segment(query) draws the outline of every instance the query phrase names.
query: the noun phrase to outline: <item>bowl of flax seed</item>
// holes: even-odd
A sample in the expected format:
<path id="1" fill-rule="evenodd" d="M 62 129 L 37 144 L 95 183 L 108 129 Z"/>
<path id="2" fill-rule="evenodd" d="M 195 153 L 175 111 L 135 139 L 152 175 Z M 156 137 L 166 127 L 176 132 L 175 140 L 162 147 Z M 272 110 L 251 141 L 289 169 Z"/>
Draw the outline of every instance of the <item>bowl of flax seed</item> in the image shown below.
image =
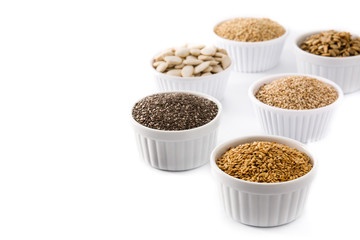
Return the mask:
<path id="1" fill-rule="evenodd" d="M 281 74 L 268 76 L 257 81 L 252 84 L 249 89 L 248 94 L 253 105 L 257 117 L 260 123 L 262 128 L 266 134 L 285 136 L 305 143 L 319 140 L 325 136 L 334 112 L 343 96 L 341 88 L 335 83 L 327 79 L 317 76 L 302 74 L 287 74 Z"/>
<path id="2" fill-rule="evenodd" d="M 271 227 L 286 224 L 293 221 L 300 216 L 306 203 L 307 198 L 310 186 L 316 174 L 317 162 L 304 145 L 295 140 L 278 136 L 248 136 L 230 140 L 217 146 L 212 152 L 210 159 L 210 164 L 212 173 L 219 185 L 225 211 L 232 219 L 247 225 L 262 227 Z"/>
<path id="3" fill-rule="evenodd" d="M 199 167 L 207 163 L 211 152 L 215 145 L 217 138 L 217 132 L 220 122 L 222 107 L 219 101 L 213 97 L 202 93 L 186 91 L 176 91 L 172 92 L 162 92 L 150 95 L 143 98 L 138 101 L 133 105 L 131 113 L 132 117 L 131 119 L 141 157 L 151 166 L 158 169 L 170 171 L 183 171 Z"/>
<path id="4" fill-rule="evenodd" d="M 280 24 L 268 18 L 233 18 L 221 22 L 215 25 L 213 29 L 213 34 L 216 40 L 218 46 L 227 50 L 231 58 L 234 62 L 234 70 L 240 72 L 260 72 L 265 71 L 274 67 L 278 64 L 285 40 L 289 32 Z"/>

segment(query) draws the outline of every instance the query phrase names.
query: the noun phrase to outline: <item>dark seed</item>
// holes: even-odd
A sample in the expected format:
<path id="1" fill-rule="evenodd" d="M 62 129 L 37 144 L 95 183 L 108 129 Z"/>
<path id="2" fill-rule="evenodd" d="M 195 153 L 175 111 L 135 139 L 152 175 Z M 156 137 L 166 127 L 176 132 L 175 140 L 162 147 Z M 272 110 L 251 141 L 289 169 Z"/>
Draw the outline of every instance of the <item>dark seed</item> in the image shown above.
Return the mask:
<path id="1" fill-rule="evenodd" d="M 218 113 L 218 107 L 214 102 L 205 98 L 191 94 L 185 93 L 161 93 L 148 96 L 137 102 L 133 108 L 132 113 L 133 118 L 139 123 L 147 127 L 160 130 L 167 130 L 174 131 L 192 129 L 206 124 L 215 118 Z"/>

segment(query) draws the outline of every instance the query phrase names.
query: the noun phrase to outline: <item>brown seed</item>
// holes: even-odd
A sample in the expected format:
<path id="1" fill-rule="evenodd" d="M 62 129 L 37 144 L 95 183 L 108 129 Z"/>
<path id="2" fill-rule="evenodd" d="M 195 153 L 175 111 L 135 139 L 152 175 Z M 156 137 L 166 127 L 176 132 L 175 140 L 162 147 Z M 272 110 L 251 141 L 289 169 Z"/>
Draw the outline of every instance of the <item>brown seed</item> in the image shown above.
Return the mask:
<path id="1" fill-rule="evenodd" d="M 305 51 L 318 55 L 334 57 L 340 57 L 355 56 L 358 52 L 357 47 L 360 42 L 360 38 L 352 38 L 350 33 L 346 32 L 339 32 L 332 30 L 328 30 L 330 31 L 326 31 L 316 34 L 312 35 L 300 44 L 300 48 Z"/>
<path id="2" fill-rule="evenodd" d="M 313 166 L 309 157 L 304 153 L 294 148 L 274 142 L 256 141 L 255 142 L 247 143 L 231 148 L 222 155 L 216 162 L 217 166 L 223 171 L 229 175 L 243 180 L 255 182 L 272 183 L 288 181 L 298 178 L 306 174 L 311 170 Z"/>

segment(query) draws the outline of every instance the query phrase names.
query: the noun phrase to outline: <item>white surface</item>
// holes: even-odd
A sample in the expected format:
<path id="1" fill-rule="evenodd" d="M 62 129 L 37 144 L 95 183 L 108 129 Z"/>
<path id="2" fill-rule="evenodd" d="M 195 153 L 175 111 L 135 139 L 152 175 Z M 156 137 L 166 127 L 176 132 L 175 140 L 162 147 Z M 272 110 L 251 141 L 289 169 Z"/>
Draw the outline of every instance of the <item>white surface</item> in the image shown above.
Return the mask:
<path id="1" fill-rule="evenodd" d="M 295 71 L 294 55 L 287 47 L 297 31 L 324 28 L 342 28 L 359 31 L 357 14 L 353 14 L 356 1 L 260 1 L 115 1 L 83 1 L 75 0 L 53 1 L 14 1 L 0 2 L 0 239 L 207 239 L 264 238 L 279 239 L 340 237 L 344 239 L 358 234 L 358 217 L 360 213 L 358 136 L 360 132 L 358 108 L 360 100 L 360 91 L 346 96 L 336 115 L 328 136 L 322 141 L 308 145 L 318 159 L 319 170 L 312 187 L 304 214 L 297 221 L 281 227 L 265 229 L 245 226 L 229 219 L 222 208 L 215 182 L 210 173 L 209 165 L 191 171 L 175 173 L 160 171 L 152 168 L 139 158 L 130 123 L 130 106 L 138 99 L 156 90 L 148 64 L 150 57 L 164 47 L 190 42 L 204 42 L 210 39 L 209 32 L 215 22 L 228 16 L 268 16 L 286 25 L 290 32 L 279 66 L 265 73 L 257 75 L 232 73 L 223 104 L 224 116 L 219 131 L 219 141 L 248 134 L 260 133 L 260 127 L 254 116 L 246 88 L 256 79 L 268 74 Z"/>

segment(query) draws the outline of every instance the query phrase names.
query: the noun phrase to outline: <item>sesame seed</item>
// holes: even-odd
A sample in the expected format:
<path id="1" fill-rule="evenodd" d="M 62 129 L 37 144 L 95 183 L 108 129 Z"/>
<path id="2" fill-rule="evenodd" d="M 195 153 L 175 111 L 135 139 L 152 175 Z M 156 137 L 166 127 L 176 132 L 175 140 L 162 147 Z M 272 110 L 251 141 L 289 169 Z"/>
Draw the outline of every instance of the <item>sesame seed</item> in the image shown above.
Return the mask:
<path id="1" fill-rule="evenodd" d="M 305 76 L 286 76 L 288 77 L 281 78 L 264 85 L 260 87 L 255 96 L 258 100 L 268 105 L 275 107 L 286 109 L 300 110 L 321 108 L 331 104 L 337 100 L 338 96 L 337 90 L 332 86 L 317 79 Z"/>

